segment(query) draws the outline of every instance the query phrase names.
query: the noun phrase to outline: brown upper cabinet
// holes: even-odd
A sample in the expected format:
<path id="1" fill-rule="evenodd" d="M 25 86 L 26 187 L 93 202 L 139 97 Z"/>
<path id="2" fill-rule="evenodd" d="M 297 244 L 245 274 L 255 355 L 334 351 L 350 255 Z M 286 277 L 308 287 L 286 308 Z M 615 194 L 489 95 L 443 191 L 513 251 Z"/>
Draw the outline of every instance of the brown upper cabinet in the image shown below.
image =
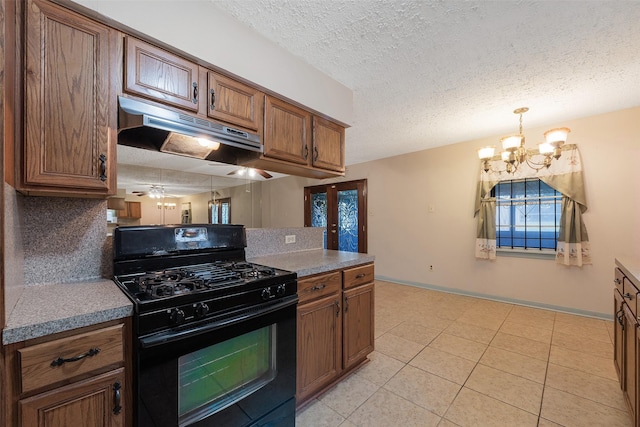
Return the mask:
<path id="1" fill-rule="evenodd" d="M 311 159 L 313 167 L 331 170 L 342 173 L 345 171 L 345 128 L 331 121 L 315 116 L 313 118 L 313 151 Z"/>
<path id="2" fill-rule="evenodd" d="M 194 112 L 198 112 L 198 103 L 200 94 L 199 71 L 199 66 L 194 63 L 144 42 L 131 37 L 125 37 L 125 90 L 129 92 Z"/>
<path id="3" fill-rule="evenodd" d="M 207 115 L 212 118 L 250 129 L 258 132 L 262 132 L 263 117 L 264 93 L 254 88 L 219 74 L 212 71 L 207 71 L 208 77 L 208 100 Z"/>
<path id="4" fill-rule="evenodd" d="M 125 91 L 204 116 L 237 126 L 257 131 L 262 131 L 264 94 L 257 89 L 200 66 L 195 63 L 127 35 L 125 39 Z"/>
<path id="5" fill-rule="evenodd" d="M 267 96 L 265 106 L 264 156 L 304 165 L 309 163 L 311 148 L 311 123 L 312 117 L 311 113 L 271 96 Z"/>
<path id="6" fill-rule="evenodd" d="M 25 27 L 26 47 L 24 82 L 25 86 L 24 107 L 24 143 L 18 142 L 18 160 L 17 189 L 29 194 L 66 195 L 105 197 L 116 193 L 116 137 L 117 113 L 112 85 L 120 74 L 117 58 L 117 33 L 108 27 L 45 1 L 29 0 L 26 6 L 26 23 Z"/>

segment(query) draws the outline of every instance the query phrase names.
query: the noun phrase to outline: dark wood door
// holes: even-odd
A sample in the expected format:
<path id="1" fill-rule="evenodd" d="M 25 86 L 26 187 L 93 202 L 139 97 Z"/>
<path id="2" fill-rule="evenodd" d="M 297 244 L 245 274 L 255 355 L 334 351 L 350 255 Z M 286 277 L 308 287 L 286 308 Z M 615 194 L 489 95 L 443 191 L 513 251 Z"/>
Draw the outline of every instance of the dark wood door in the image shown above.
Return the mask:
<path id="1" fill-rule="evenodd" d="M 309 164 L 311 148 L 310 144 L 311 132 L 311 114 L 302 109 L 270 96 L 266 96 L 265 103 L 265 121 L 264 156 L 304 165 Z"/>
<path id="2" fill-rule="evenodd" d="M 125 385 L 124 367 L 98 376 L 49 391 L 20 401 L 21 423 L 22 427 L 65 427 L 74 426 L 97 427 L 125 427 L 125 409 L 124 405 Z"/>
<path id="3" fill-rule="evenodd" d="M 198 112 L 200 95 L 199 65 L 132 37 L 126 37 L 125 42 L 125 91 L 150 98 L 159 102 L 172 105 L 187 110 Z"/>
<path id="4" fill-rule="evenodd" d="M 341 371 L 342 310 L 339 292 L 315 301 L 299 305 L 297 311 L 297 387 L 296 398 L 298 405 L 338 376 Z"/>
<path id="5" fill-rule="evenodd" d="M 325 227 L 325 249 L 367 253 L 367 180 L 359 180 L 319 186 L 305 187 L 304 196 L 305 209 L 304 213 L 305 217 L 304 223 L 305 227 Z"/>
<path id="6" fill-rule="evenodd" d="M 374 282 L 343 291 L 343 368 L 348 369 L 363 360 L 374 348 Z"/>
<path id="7" fill-rule="evenodd" d="M 110 91 L 110 79 L 120 73 L 115 67 L 119 64 L 115 56 L 117 40 L 116 33 L 105 26 L 47 2 L 30 0 L 26 12 L 25 137 L 23 156 L 24 171 L 23 178 L 25 189 L 51 191 L 53 187 L 84 193 L 114 194 L 116 189 L 115 170 L 116 125 L 117 117 Z"/>

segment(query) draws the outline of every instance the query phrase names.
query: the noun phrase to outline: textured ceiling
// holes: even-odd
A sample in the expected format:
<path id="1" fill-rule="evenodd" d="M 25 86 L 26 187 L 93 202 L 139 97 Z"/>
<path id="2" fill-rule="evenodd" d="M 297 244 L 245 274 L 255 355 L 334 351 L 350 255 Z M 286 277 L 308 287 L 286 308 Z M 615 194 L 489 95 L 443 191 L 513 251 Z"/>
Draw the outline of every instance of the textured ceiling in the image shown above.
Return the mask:
<path id="1" fill-rule="evenodd" d="M 516 107 L 527 106 L 531 109 L 524 118 L 524 127 L 559 124 L 564 120 L 607 112 L 640 105 L 640 1 L 425 1 L 259 0 L 210 0 L 219 8 L 354 91 L 354 120 L 347 132 L 347 165 L 517 130 L 517 117 L 511 113 Z"/>

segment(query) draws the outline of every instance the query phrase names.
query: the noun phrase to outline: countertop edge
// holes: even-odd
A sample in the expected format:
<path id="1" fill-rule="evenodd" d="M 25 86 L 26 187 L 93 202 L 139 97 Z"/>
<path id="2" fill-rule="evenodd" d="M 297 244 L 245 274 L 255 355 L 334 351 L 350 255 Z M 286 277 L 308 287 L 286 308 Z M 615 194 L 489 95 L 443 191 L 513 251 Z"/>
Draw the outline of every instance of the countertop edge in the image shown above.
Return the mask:
<path id="1" fill-rule="evenodd" d="M 375 256 L 367 254 L 338 251 L 319 249 L 310 250 L 262 256 L 249 259 L 247 260 L 251 262 L 285 270 L 296 272 L 299 278 L 360 265 L 371 263 L 375 261 Z"/>
<path id="2" fill-rule="evenodd" d="M 101 279 L 92 281 L 26 286 L 23 293 L 7 320 L 5 327 L 2 331 L 2 341 L 3 345 L 11 344 L 110 321 L 130 317 L 133 313 L 133 304 L 111 279 Z M 46 308 L 39 309 L 44 303 Z"/>
<path id="3" fill-rule="evenodd" d="M 616 266 L 629 278 L 638 286 L 640 286 L 640 261 L 635 261 L 630 258 L 620 257 L 616 257 L 615 262 Z"/>

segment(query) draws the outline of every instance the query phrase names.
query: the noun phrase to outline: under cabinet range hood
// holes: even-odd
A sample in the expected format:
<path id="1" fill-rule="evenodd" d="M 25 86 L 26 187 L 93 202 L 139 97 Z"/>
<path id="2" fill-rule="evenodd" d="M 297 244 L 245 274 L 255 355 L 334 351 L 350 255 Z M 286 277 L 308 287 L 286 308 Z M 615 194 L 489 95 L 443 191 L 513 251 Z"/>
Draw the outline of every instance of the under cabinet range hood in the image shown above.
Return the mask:
<path id="1" fill-rule="evenodd" d="M 119 96 L 118 139 L 118 144 L 224 163 L 238 165 L 259 158 L 263 150 L 259 134 L 229 127 L 219 123 L 202 118 L 149 104 L 135 99 Z"/>

